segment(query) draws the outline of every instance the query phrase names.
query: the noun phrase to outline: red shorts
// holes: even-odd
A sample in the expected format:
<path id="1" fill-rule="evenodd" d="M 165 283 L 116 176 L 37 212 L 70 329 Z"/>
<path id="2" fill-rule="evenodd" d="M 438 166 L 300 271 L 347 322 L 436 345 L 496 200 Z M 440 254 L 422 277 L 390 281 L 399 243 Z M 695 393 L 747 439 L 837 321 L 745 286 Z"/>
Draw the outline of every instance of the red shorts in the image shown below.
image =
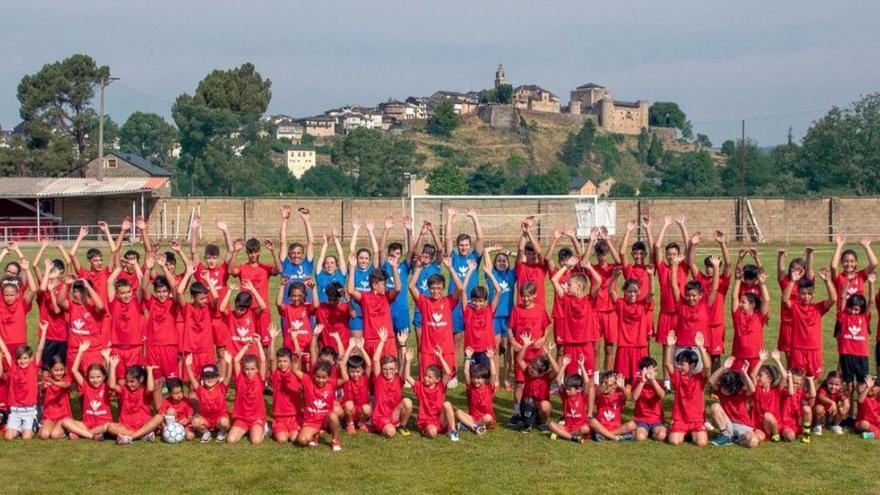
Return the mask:
<path id="1" fill-rule="evenodd" d="M 572 434 L 584 434 L 588 433 L 590 429 L 589 424 L 585 422 L 581 423 L 573 424 L 569 424 L 567 421 L 565 425 L 561 425 L 568 433 Z M 587 431 L 586 433 L 582 433 L 584 427 Z"/>
<path id="2" fill-rule="evenodd" d="M 386 341 L 383 348 L 381 357 L 390 356 L 397 358 L 397 345 L 392 334 L 392 338 Z M 371 360 L 380 341 L 379 339 L 365 339 L 364 344 L 364 348 Z M 454 362 L 449 364 L 454 364 Z"/>
<path id="3" fill-rule="evenodd" d="M 791 321 L 787 322 L 780 322 L 778 340 L 777 347 L 781 352 L 785 352 L 787 353 L 791 351 L 791 342 L 790 342 L 793 325 Z"/>
<path id="4" fill-rule="evenodd" d="M 515 381 L 518 383 L 524 383 L 526 378 L 525 371 L 520 368 L 516 363 L 516 357 L 514 357 L 514 367 Z M 543 348 L 539 348 L 534 351 L 530 350 L 526 352 L 525 359 L 526 363 L 530 363 L 532 359 L 536 357 L 544 354 Z M 518 355 L 518 353 L 515 353 L 514 356 Z"/>
<path id="5" fill-rule="evenodd" d="M 692 422 L 672 421 L 670 424 L 670 432 L 673 433 L 691 434 L 706 431 L 705 422 Z"/>
<path id="6" fill-rule="evenodd" d="M 596 370 L 595 369 L 594 343 L 590 342 L 584 343 L 576 343 L 564 344 L 562 347 L 563 356 L 570 356 L 571 362 L 566 369 L 566 374 L 573 374 L 578 372 L 578 360 L 580 356 L 584 356 L 584 368 L 588 373 Z"/>
<path id="7" fill-rule="evenodd" d="M 804 370 L 807 376 L 817 377 L 822 375 L 823 368 L 822 349 L 811 349 L 807 350 L 799 349 L 791 349 L 789 353 L 789 368 L 800 368 Z"/>
<path id="8" fill-rule="evenodd" d="M 418 357 L 419 361 L 419 370 L 420 376 L 424 376 L 425 371 L 429 365 L 435 365 L 443 369 L 439 358 L 433 353 L 420 352 Z M 454 352 L 449 353 L 445 352 L 443 354 L 443 358 L 450 367 L 452 371 L 450 377 L 456 377 L 456 356 Z"/>
<path id="9" fill-rule="evenodd" d="M 152 416 L 148 415 L 137 415 L 132 417 L 127 417 L 123 420 L 121 417 L 119 422 L 120 424 L 133 432 L 139 429 L 152 419 Z"/>
<path id="10" fill-rule="evenodd" d="M 234 418 L 233 426 L 248 431 L 253 427 L 264 426 L 266 425 L 266 421 L 263 417 L 262 419 L 249 420 L 242 418 Z"/>
<path id="11" fill-rule="evenodd" d="M 201 370 L 204 365 L 209 364 L 217 365 L 216 353 L 209 351 L 202 351 L 198 352 L 187 353 L 192 356 L 193 361 L 192 365 L 194 371 Z"/>
<path id="12" fill-rule="evenodd" d="M 327 418 L 329 415 L 329 413 L 323 415 L 316 418 L 312 418 L 308 421 L 304 421 L 301 428 L 309 428 L 320 431 L 321 430 L 329 430 Z"/>
<path id="13" fill-rule="evenodd" d="M 707 350 L 710 356 L 719 356 L 724 354 L 725 325 L 721 324 L 719 325 L 711 325 L 708 329 L 708 348 Z"/>
<path id="14" fill-rule="evenodd" d="M 229 336 L 228 326 L 223 318 L 214 318 L 212 321 L 212 332 L 215 346 L 220 347 L 226 347 Z"/>
<path id="15" fill-rule="evenodd" d="M 656 341 L 665 347 L 669 333 L 675 329 L 677 325 L 677 313 L 669 313 L 661 312 L 657 321 Z"/>
<path id="16" fill-rule="evenodd" d="M 631 382 L 636 374 L 640 371 L 639 366 L 639 361 L 644 357 L 650 355 L 648 347 L 616 347 L 616 353 L 614 371 L 623 375 L 627 382 Z"/>
<path id="17" fill-rule="evenodd" d="M 159 374 L 154 379 L 161 377 L 166 378 L 175 378 L 179 377 L 178 347 L 175 345 L 148 345 L 146 348 L 145 364 L 158 367 Z M 197 374 L 201 369 L 193 367 Z"/>
<path id="18" fill-rule="evenodd" d="M 205 423 L 205 427 L 209 430 L 213 430 L 218 428 L 219 421 L 224 418 L 226 418 L 229 416 L 221 414 L 216 416 L 200 416 Z"/>
<path id="19" fill-rule="evenodd" d="M 554 336 L 554 343 L 558 346 L 565 345 L 558 331 L 565 322 L 565 317 L 554 316 L 552 318 L 553 322 Z"/>
<path id="20" fill-rule="evenodd" d="M 143 365 L 143 346 L 120 346 L 112 348 L 111 355 L 119 356 L 119 363 L 117 367 L 117 380 L 123 380 L 128 367 L 138 365 Z"/>
<path id="21" fill-rule="evenodd" d="M 399 427 L 400 421 L 395 421 L 390 418 L 372 416 L 371 420 L 373 429 L 377 433 L 383 433 L 384 428 L 388 425 L 392 425 L 395 429 Z"/>
<path id="22" fill-rule="evenodd" d="M 596 315 L 598 328 L 606 346 L 609 345 L 613 345 L 617 343 L 618 330 L 617 317 L 616 313 L 613 311 L 608 311 L 604 312 L 597 312 Z"/>
<path id="23" fill-rule="evenodd" d="M 280 416 L 273 418 L 272 429 L 274 433 L 286 433 L 290 435 L 296 434 L 300 429 L 298 418 L 295 416 Z"/>
<path id="24" fill-rule="evenodd" d="M 269 333 L 269 327 L 272 323 L 271 318 L 271 312 L 267 310 L 268 311 L 262 311 L 257 317 L 257 334 L 260 338 L 262 347 L 268 347 L 271 341 L 271 337 Z"/>

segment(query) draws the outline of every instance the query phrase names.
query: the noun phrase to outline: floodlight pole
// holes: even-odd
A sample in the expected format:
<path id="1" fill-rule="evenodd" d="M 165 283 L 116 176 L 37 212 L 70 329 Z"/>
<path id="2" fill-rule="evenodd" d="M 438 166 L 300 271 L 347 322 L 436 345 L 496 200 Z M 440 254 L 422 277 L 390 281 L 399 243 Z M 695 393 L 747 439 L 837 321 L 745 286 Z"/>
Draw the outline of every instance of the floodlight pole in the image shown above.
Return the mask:
<path id="1" fill-rule="evenodd" d="M 103 146 L 104 113 L 104 100 L 105 88 L 109 81 L 120 79 L 116 77 L 102 76 L 100 82 L 99 118 L 98 141 L 98 163 L 97 180 L 102 181 L 104 177 Z"/>

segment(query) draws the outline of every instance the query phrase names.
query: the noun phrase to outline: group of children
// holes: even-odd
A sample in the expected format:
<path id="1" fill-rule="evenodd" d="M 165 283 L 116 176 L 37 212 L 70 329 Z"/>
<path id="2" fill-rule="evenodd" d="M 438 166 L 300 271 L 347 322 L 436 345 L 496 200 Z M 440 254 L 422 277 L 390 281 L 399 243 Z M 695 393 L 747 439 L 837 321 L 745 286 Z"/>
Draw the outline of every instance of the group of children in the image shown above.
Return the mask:
<path id="1" fill-rule="evenodd" d="M 314 446 L 327 433 L 333 451 L 341 450 L 340 433 L 373 432 L 388 438 L 407 434 L 416 404 L 415 428 L 429 439 L 444 434 L 458 442 L 460 429 L 480 435 L 497 426 L 494 399 L 497 389 L 513 390 L 514 412 L 506 426 L 528 432 L 537 427 L 554 439 L 610 441 L 649 440 L 708 445 L 710 430 L 719 430 L 711 444 L 756 447 L 764 440 L 809 442 L 826 427 L 839 435 L 847 425 L 869 438 L 880 434 L 880 389 L 869 372 L 870 299 L 874 297 L 877 261 L 867 238 L 862 241 L 870 266 L 859 271 L 856 253 L 839 236 L 830 267 L 814 272 L 812 250 L 786 264 L 786 251 L 777 253 L 777 279 L 782 292 L 777 350 L 766 352 L 764 335 L 771 304 L 766 273 L 755 250 L 741 249 L 734 264 L 723 232 L 713 233 L 721 255 L 695 261 L 701 234 L 688 235 L 684 217 L 666 218 L 654 239 L 651 214 L 629 222 L 617 247 L 604 229 L 593 229 L 584 243 L 565 225 L 556 230 L 546 253 L 533 235 L 534 217 L 524 219 L 516 252 L 486 245 L 476 211 L 465 210 L 476 235 L 453 235 L 453 220 L 463 214 L 448 206 L 442 245 L 431 222 L 423 222 L 415 239 L 413 219 L 404 219 L 405 243 L 388 241 L 396 221 L 387 217 L 379 240 L 372 222 L 363 223 L 371 248 L 357 247 L 361 224 L 354 221 L 347 257 L 337 228 L 324 233 L 317 261 L 308 209 L 298 210 L 307 241 L 286 243 L 292 209 L 281 210 L 280 244 L 288 253 L 278 253 L 273 240 L 233 239 L 225 222 L 217 220 L 227 253 L 211 243 L 198 252 L 201 218 L 192 219 L 188 256 L 176 240 L 162 253 L 143 218 L 124 220 L 117 237 L 100 221 L 110 254 L 107 265 L 99 248 L 88 249 L 83 267 L 76 253 L 90 229 L 84 226 L 71 248 L 44 240 L 31 263 L 12 242 L 0 254 L 0 261 L 12 250 L 19 258 L 5 266 L 0 311 L 0 404 L 6 439 L 113 438 L 120 444 L 152 439 L 171 421 L 184 426 L 187 440 L 260 443 L 268 434 L 278 442 Z M 823 314 L 835 309 L 838 367 L 826 374 L 823 368 Z M 458 385 L 459 365 L 466 386 L 467 408 L 455 408 L 445 395 Z M 36 352 L 28 344 L 27 316 L 36 300 L 39 314 Z M 132 226 L 138 229 L 145 254 L 121 248 Z M 731 355 L 725 359 L 727 295 L 734 329 Z M 651 339 L 662 345 L 662 367 L 649 354 Z M 823 281 L 829 297 L 815 301 L 816 275 Z M 673 224 L 681 231 L 682 243 L 663 241 Z M 558 390 L 563 409 L 554 421 L 551 397 Z M 76 420 L 69 403 L 74 391 L 82 407 Z M 663 402 L 672 393 L 671 420 L 667 425 Z M 280 276 L 278 292 L 270 299 L 270 278 Z M 648 242 L 630 241 L 640 224 Z M 659 314 L 655 321 L 654 278 L 659 289 Z M 706 417 L 706 388 L 711 392 L 710 421 Z M 622 417 L 628 401 L 634 405 L 631 420 Z M 50 245 L 60 257 L 43 260 Z M 547 281 L 553 291 L 548 314 Z M 260 261 L 264 247 L 272 262 Z M 265 398 L 271 396 L 271 421 Z M 417 400 L 403 396 L 408 387 Z"/>

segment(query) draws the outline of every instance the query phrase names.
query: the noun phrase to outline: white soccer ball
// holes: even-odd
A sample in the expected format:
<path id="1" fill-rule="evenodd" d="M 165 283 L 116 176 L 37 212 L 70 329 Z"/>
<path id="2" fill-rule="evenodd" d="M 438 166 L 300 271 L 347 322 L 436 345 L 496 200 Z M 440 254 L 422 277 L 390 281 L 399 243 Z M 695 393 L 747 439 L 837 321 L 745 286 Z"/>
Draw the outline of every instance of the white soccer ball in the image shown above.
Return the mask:
<path id="1" fill-rule="evenodd" d="M 175 422 L 165 423 L 162 433 L 162 438 L 164 442 L 172 444 L 182 443 L 185 440 L 186 434 L 184 427 L 179 423 Z"/>

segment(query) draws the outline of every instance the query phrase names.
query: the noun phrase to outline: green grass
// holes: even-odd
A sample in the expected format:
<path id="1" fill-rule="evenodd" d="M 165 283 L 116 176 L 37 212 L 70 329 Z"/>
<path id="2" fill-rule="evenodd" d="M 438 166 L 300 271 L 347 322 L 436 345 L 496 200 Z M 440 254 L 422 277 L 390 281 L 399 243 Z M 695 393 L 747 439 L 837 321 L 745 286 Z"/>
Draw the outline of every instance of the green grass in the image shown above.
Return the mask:
<path id="1" fill-rule="evenodd" d="M 538 433 L 527 435 L 501 428 L 480 438 L 464 433 L 459 444 L 452 444 L 445 436 L 431 441 L 416 435 L 386 441 L 374 435 L 342 436 L 343 452 L 334 455 L 326 444 L 310 449 L 266 443 L 262 445 L 185 445 L 143 444 L 118 447 L 111 442 L 65 441 L 0 443 L 0 479 L 6 480 L 8 493 L 75 492 L 104 493 L 124 490 L 130 493 L 180 492 L 221 493 L 255 490 L 262 492 L 391 492 L 430 493 L 470 491 L 492 493 L 589 491 L 624 493 L 722 493 L 736 489 L 744 493 L 775 493 L 880 492 L 880 483 L 876 475 L 878 443 L 860 440 L 856 435 L 814 437 L 812 445 L 766 443 L 751 451 L 736 446 L 700 449 L 690 445 L 675 447 L 654 442 L 618 444 L 591 442 L 581 446 L 561 441 L 553 442 Z M 765 338 L 768 348 L 776 343 L 780 292 L 775 281 L 775 247 L 763 246 L 759 249 L 773 280 L 770 286 L 773 307 Z M 832 316 L 825 317 L 825 368 L 836 365 L 836 347 L 832 337 Z M 495 411 L 503 422 L 512 411 L 511 392 L 498 391 Z M 462 386 L 449 395 L 456 407 L 466 407 Z M 829 263 L 830 249 L 820 249 L 816 265 Z M 790 257 L 798 255 L 799 248 L 789 247 Z M 733 333 L 728 323 L 727 350 Z M 660 350 L 655 344 L 651 350 L 658 359 Z M 31 323 L 36 325 L 36 312 L 31 313 Z M 559 401 L 554 397 L 555 411 L 559 411 Z M 624 418 L 632 415 L 630 403 Z"/>

